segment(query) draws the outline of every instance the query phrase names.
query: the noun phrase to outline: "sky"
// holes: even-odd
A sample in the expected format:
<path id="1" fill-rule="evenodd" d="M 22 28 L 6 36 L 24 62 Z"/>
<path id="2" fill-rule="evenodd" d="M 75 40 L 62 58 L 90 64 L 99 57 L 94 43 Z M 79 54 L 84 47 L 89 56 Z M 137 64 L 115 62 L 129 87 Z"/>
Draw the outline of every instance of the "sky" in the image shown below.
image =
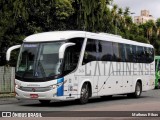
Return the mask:
<path id="1" fill-rule="evenodd" d="M 114 3 L 118 5 L 119 8 L 126 9 L 124 8 L 128 7 L 130 8 L 130 12 L 132 13 L 136 13 L 134 14 L 130 15 L 132 16 L 138 16 L 140 15 L 140 11 L 146 9 L 144 10 L 148 10 L 150 11 L 150 15 L 151 15 L 157 19 L 158 18 L 160 18 L 160 0 L 114 0 L 113 5 Z"/>

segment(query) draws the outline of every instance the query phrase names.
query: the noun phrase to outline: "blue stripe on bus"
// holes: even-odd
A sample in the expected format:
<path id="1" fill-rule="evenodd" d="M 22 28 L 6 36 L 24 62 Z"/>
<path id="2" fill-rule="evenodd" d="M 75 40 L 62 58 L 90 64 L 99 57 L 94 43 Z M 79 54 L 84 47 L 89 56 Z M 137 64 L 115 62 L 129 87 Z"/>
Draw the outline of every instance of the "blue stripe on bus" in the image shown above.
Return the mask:
<path id="1" fill-rule="evenodd" d="M 64 84 L 63 84 L 57 88 L 57 96 L 63 96 L 64 92 Z M 64 78 L 60 78 L 57 80 L 57 84 L 64 82 Z"/>

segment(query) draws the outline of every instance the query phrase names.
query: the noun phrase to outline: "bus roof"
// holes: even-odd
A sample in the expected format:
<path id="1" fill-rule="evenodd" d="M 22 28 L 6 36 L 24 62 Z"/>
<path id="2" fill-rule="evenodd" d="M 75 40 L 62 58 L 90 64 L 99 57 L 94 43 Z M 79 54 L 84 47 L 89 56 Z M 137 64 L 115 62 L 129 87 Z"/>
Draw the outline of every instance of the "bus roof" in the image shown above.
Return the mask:
<path id="1" fill-rule="evenodd" d="M 124 39 L 121 37 L 116 35 L 104 33 L 94 33 L 83 31 L 55 31 L 51 32 L 46 32 L 35 34 L 29 36 L 24 39 L 24 42 L 41 42 L 56 41 L 60 41 L 69 39 L 77 37 L 81 37 L 85 38 L 86 37 L 88 38 L 102 40 L 109 41 L 121 43 L 137 45 L 141 46 L 152 47 L 153 49 L 153 46 L 149 44 L 137 42 L 135 41 Z"/>
<path id="2" fill-rule="evenodd" d="M 81 31 L 55 31 L 51 32 L 46 32 L 34 34 L 29 36 L 25 38 L 24 42 L 40 42 L 53 41 L 57 41 L 64 40 L 76 37 L 85 37 L 85 32 Z"/>

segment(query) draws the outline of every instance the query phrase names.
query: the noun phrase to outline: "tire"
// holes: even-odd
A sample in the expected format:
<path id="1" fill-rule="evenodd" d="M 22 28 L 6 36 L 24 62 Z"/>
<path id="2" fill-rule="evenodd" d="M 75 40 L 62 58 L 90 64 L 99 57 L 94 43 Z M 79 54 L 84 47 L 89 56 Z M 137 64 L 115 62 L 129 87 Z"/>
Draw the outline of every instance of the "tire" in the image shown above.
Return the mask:
<path id="1" fill-rule="evenodd" d="M 83 84 L 80 95 L 79 103 L 82 104 L 86 104 L 88 102 L 90 90 L 88 86 L 88 84 L 84 83 L 86 84 Z"/>
<path id="2" fill-rule="evenodd" d="M 127 94 L 128 97 L 139 98 L 141 96 L 142 90 L 142 86 L 140 82 L 138 82 L 136 83 L 135 92 L 133 93 Z"/>
<path id="3" fill-rule="evenodd" d="M 43 105 L 48 105 L 50 102 L 50 100 L 39 100 L 39 102 Z"/>

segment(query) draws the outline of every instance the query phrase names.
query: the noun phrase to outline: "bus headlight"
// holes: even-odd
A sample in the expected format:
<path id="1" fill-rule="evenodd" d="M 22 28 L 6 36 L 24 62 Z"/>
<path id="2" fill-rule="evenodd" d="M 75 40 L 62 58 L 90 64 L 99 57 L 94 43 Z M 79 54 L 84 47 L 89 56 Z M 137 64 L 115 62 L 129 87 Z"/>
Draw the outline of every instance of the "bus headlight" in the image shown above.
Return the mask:
<path id="1" fill-rule="evenodd" d="M 58 88 L 57 87 L 55 83 L 52 87 L 54 89 Z"/>
<path id="2" fill-rule="evenodd" d="M 15 87 L 19 89 L 21 86 L 16 84 Z"/>

